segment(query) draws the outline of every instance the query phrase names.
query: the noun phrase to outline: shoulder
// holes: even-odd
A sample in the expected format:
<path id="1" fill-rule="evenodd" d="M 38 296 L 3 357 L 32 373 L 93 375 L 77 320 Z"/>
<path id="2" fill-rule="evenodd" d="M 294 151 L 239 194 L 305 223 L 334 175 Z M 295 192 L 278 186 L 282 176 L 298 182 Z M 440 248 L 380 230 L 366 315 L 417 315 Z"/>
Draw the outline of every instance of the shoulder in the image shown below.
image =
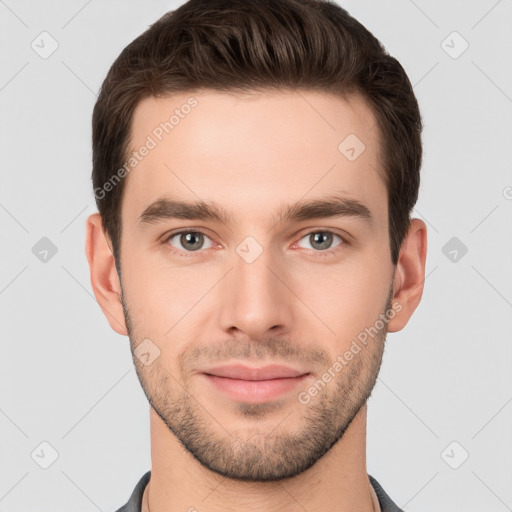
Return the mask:
<path id="1" fill-rule="evenodd" d="M 397 506 L 388 495 L 381 486 L 375 478 L 368 474 L 371 483 L 373 487 L 378 498 L 381 509 L 381 512 L 405 512 Z"/>
<path id="2" fill-rule="evenodd" d="M 147 471 L 141 478 L 136 485 L 127 503 L 115 512 L 141 512 L 141 507 L 142 497 L 146 486 L 149 481 L 151 475 L 151 471 Z"/>

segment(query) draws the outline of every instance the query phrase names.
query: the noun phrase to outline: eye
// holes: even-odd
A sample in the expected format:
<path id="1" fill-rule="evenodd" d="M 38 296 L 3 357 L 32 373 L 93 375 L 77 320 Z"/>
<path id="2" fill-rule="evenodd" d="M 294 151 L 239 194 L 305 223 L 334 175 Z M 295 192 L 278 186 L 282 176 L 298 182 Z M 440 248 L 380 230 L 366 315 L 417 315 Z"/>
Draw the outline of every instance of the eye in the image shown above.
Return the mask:
<path id="1" fill-rule="evenodd" d="M 346 243 L 344 239 L 340 236 L 330 231 L 315 231 L 311 232 L 300 240 L 306 240 L 313 247 L 304 247 L 307 248 L 311 248 L 318 252 L 318 251 L 322 251 L 333 252 L 328 250 L 332 248 L 332 243 L 335 236 L 342 241 L 334 247 L 337 247 Z M 298 246 L 302 247 L 299 240 Z"/>
<path id="2" fill-rule="evenodd" d="M 169 235 L 164 242 L 167 243 L 180 252 L 194 252 L 202 249 L 206 249 L 212 247 L 211 240 L 203 233 L 199 231 L 182 231 Z M 205 240 L 209 240 L 211 244 L 204 247 Z"/>
<path id="3" fill-rule="evenodd" d="M 169 234 L 163 241 L 163 244 L 167 246 L 170 250 L 180 255 L 187 256 L 191 256 L 194 252 L 198 252 L 202 249 L 209 249 L 214 245 L 211 239 L 204 233 L 200 231 L 188 230 L 183 230 Z M 348 242 L 341 236 L 333 232 L 326 230 L 318 230 L 309 233 L 300 239 L 297 246 L 312 250 L 322 256 L 326 256 L 330 254 L 335 253 L 338 247 L 346 245 Z M 310 247 L 304 247 L 300 244 L 302 240 L 306 240 Z M 333 247 L 332 245 L 335 238 L 341 241 Z"/>

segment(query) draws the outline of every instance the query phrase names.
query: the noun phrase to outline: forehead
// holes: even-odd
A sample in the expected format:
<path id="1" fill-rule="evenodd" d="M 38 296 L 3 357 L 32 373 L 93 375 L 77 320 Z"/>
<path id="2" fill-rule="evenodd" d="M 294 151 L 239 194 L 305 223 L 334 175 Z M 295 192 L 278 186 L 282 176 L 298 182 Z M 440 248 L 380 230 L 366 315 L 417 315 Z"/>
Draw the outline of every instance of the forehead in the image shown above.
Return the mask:
<path id="1" fill-rule="evenodd" d="M 128 152 L 132 166 L 127 174 L 122 207 L 123 221 L 134 222 L 147 205 L 167 193 L 191 201 L 202 200 L 220 202 L 229 210 L 251 219 L 259 218 L 299 199 L 318 198 L 326 194 L 339 193 L 359 200 L 369 206 L 376 218 L 384 218 L 387 211 L 387 194 L 381 166 L 379 131 L 373 113 L 361 96 L 353 95 L 343 98 L 326 93 L 306 91 L 272 92 L 241 94 L 202 91 L 194 93 L 182 93 L 161 98 L 147 97 L 139 103 L 134 112 Z"/>

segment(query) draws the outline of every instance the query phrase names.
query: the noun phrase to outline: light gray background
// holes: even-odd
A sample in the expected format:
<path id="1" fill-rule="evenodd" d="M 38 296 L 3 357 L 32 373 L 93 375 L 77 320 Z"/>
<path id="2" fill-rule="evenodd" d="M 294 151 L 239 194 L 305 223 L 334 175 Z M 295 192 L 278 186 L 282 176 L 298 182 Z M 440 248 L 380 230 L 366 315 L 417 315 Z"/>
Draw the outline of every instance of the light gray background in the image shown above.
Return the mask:
<path id="1" fill-rule="evenodd" d="M 0 80 L 2 165 L 0 207 L 2 261 L 0 266 L 1 384 L 0 430 L 1 434 L 0 511 L 113 511 L 126 502 L 140 476 L 150 468 L 148 405 L 133 369 L 128 340 L 112 331 L 92 294 L 84 249 L 85 219 L 96 210 L 91 185 L 91 115 L 97 92 L 113 60 L 125 46 L 165 12 L 182 3 L 167 1 L 32 1 L 0 0 L 1 69 Z M 512 174 L 511 170 L 512 62 L 512 1 L 342 0 L 341 5 L 368 27 L 401 62 L 413 83 L 424 118 L 424 160 L 420 198 L 414 215 L 427 221 L 429 240 L 424 298 L 404 331 L 389 335 L 382 371 L 369 403 L 367 471 L 377 478 L 392 498 L 409 512 L 430 511 L 500 512 L 512 509 L 512 387 L 510 322 L 512 318 Z M 44 264 L 31 250 L 43 236 L 54 242 L 59 251 Z M 58 49 L 45 60 L 31 48 L 32 40 L 48 49 L 51 41 L 40 42 L 44 30 L 58 42 Z M 37 464 L 51 453 L 41 442 L 47 441 L 60 455 L 47 470 Z M 457 469 L 450 468 L 460 463 L 466 451 L 470 457 Z M 465 41 L 451 32 L 456 31 L 470 46 L 459 56 Z M 454 236 L 460 248 L 445 245 Z M 462 256 L 460 242 L 468 248 Z"/>

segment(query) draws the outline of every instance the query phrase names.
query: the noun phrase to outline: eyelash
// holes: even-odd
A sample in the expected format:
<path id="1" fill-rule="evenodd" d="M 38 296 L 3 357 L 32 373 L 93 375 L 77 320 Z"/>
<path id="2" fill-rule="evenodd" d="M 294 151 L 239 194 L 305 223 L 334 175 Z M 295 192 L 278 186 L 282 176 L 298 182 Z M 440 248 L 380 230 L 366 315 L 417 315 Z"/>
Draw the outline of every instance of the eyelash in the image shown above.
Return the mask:
<path id="1" fill-rule="evenodd" d="M 199 233 L 209 238 L 210 238 L 207 234 L 199 229 L 181 229 L 183 230 L 174 231 L 165 236 L 162 242 L 166 249 L 179 256 L 190 257 L 194 257 L 198 253 L 203 252 L 203 250 L 193 251 L 182 251 L 173 247 L 168 243 L 170 239 L 177 235 L 185 233 Z M 327 249 L 322 251 L 309 249 L 308 251 L 315 253 L 320 257 L 324 257 L 335 254 L 340 250 L 344 250 L 345 246 L 350 245 L 346 238 L 336 232 L 326 229 L 315 229 L 304 234 L 299 240 L 299 241 L 308 236 L 315 233 L 327 233 L 332 234 L 340 238 L 343 241 L 339 245 L 332 249 Z"/>

